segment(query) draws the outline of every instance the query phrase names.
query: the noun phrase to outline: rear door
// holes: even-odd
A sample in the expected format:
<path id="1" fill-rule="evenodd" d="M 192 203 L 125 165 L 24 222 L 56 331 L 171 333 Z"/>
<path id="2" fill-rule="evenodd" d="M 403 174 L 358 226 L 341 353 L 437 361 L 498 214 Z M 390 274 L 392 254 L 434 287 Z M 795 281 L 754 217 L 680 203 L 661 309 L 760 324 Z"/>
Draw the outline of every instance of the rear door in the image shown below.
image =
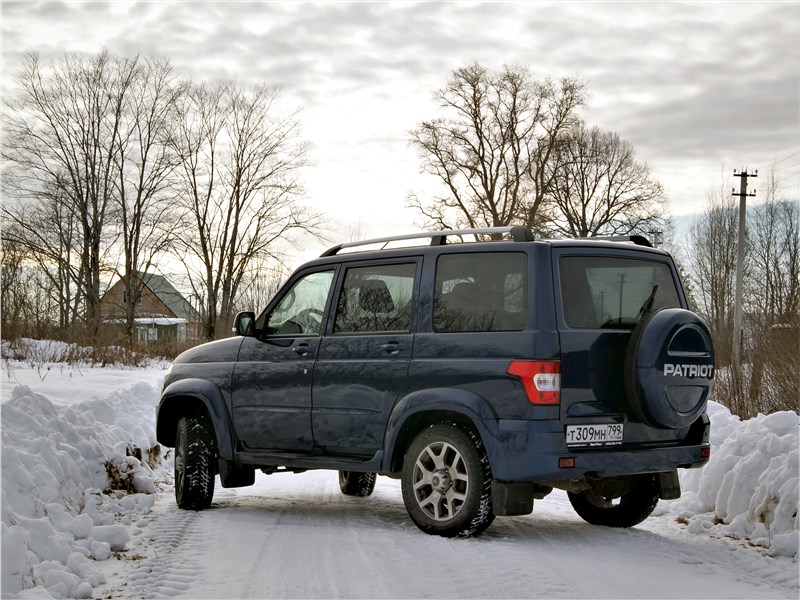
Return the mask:
<path id="1" fill-rule="evenodd" d="M 607 425 L 628 423 L 632 417 L 625 390 L 625 361 L 632 330 L 648 312 L 670 307 L 684 307 L 683 297 L 667 257 L 657 254 L 631 253 L 593 248 L 590 255 L 577 248 L 554 250 L 554 271 L 560 296 L 557 300 L 562 358 L 561 418 L 563 422 Z M 624 441 L 612 435 L 605 443 L 614 445 L 631 441 L 644 441 L 643 435 L 654 442 L 663 435 L 651 432 L 643 433 L 641 424 L 626 425 Z M 600 428 L 593 432 L 584 429 L 580 434 L 606 435 Z M 581 444 L 587 440 L 572 440 L 574 444 Z"/>
<path id="2" fill-rule="evenodd" d="M 329 334 L 322 339 L 314 374 L 312 415 L 315 443 L 319 452 L 355 456 L 372 456 L 383 444 L 383 437 L 390 412 L 405 385 L 414 344 L 415 300 L 417 295 L 420 258 L 407 258 L 383 262 L 359 263 L 343 269 Z"/>

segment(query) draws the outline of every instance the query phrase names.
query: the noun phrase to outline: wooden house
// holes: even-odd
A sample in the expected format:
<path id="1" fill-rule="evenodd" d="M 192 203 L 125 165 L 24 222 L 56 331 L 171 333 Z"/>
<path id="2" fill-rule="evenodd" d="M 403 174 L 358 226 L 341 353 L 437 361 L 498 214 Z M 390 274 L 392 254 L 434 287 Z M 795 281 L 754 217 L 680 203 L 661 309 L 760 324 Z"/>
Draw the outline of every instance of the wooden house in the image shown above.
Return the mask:
<path id="1" fill-rule="evenodd" d="M 171 337 L 179 342 L 198 337 L 201 318 L 199 313 L 179 291 L 163 276 L 151 273 L 145 273 L 137 276 L 138 297 L 136 302 L 134 319 L 137 339 L 145 343 Z M 104 323 L 125 327 L 126 291 L 124 281 L 121 277 L 106 293 L 101 300 L 101 317 Z"/>

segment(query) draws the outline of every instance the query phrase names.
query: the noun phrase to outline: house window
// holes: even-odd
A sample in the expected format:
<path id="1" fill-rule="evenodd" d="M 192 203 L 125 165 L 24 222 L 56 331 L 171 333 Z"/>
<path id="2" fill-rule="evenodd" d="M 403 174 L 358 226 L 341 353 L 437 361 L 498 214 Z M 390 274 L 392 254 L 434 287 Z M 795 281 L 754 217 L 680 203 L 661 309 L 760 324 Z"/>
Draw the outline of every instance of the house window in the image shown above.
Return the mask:
<path id="1" fill-rule="evenodd" d="M 155 327 L 138 327 L 137 330 L 137 335 L 138 341 L 146 344 L 150 342 L 154 342 L 158 340 L 158 329 Z"/>

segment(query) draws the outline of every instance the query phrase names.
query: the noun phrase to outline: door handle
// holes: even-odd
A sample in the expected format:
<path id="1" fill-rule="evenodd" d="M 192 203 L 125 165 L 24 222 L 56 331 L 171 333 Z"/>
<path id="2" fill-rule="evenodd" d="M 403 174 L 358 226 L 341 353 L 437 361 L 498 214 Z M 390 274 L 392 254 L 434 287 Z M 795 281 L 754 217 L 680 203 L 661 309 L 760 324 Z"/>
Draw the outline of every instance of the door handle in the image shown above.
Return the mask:
<path id="1" fill-rule="evenodd" d="M 314 347 L 307 343 L 302 343 L 295 346 L 293 346 L 292 349 L 294 352 L 302 356 L 306 356 L 314 351 Z"/>
<path id="2" fill-rule="evenodd" d="M 408 349 L 408 345 L 404 343 L 394 342 L 390 342 L 381 345 L 381 349 L 388 353 L 392 354 L 396 354 L 400 352 Z"/>

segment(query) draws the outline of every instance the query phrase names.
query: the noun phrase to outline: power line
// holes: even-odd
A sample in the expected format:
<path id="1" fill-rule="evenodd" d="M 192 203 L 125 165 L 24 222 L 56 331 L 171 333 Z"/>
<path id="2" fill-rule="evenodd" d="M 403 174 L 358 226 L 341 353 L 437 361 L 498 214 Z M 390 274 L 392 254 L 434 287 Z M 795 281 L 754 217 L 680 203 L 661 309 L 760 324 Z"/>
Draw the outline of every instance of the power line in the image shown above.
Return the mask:
<path id="1" fill-rule="evenodd" d="M 776 165 L 786 161 L 796 156 L 800 155 L 800 149 L 792 154 L 784 158 L 774 162 L 773 165 Z"/>
<path id="2" fill-rule="evenodd" d="M 800 175 L 800 170 L 798 170 L 798 171 L 792 174 L 785 177 L 783 177 L 775 182 L 775 185 L 777 185 L 788 179 L 790 179 L 799 175 Z"/>

